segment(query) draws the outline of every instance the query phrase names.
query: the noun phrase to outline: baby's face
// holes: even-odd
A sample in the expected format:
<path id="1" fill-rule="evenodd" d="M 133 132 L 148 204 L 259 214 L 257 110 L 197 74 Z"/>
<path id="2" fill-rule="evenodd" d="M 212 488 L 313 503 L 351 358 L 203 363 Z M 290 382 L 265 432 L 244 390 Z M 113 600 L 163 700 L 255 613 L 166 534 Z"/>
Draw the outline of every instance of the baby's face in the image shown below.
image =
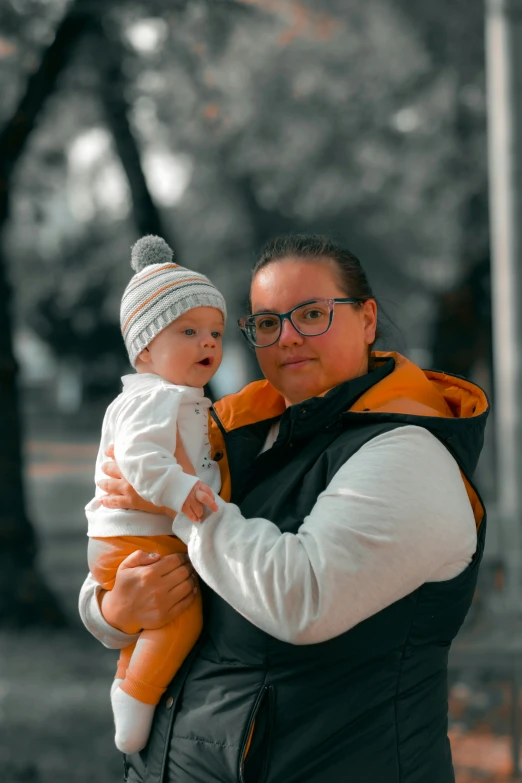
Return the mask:
<path id="1" fill-rule="evenodd" d="M 156 336 L 145 350 L 141 352 L 136 367 L 139 372 L 153 372 L 173 384 L 201 387 L 208 383 L 217 370 L 222 360 L 222 335 L 224 327 L 223 316 L 219 309 L 204 306 L 192 309 L 178 318 Z"/>

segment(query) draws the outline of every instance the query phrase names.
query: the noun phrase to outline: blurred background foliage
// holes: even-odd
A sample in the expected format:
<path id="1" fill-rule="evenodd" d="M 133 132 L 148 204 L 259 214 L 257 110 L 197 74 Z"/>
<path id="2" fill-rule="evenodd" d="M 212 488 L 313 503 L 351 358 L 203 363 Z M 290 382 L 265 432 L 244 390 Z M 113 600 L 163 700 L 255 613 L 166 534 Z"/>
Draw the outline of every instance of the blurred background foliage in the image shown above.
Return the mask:
<path id="1" fill-rule="evenodd" d="M 268 238 L 283 231 L 329 232 L 361 256 L 380 300 L 401 334 L 388 330 L 388 342 L 428 365 L 435 355 L 440 365 L 466 374 L 479 361 L 488 363 L 487 312 L 479 315 L 466 293 L 470 276 L 488 284 L 488 240 L 482 4 L 398 0 L 297 2 L 293 0 L 210 0 L 91 3 L 66 3 L 61 0 L 5 0 L 0 11 L 0 122 L 8 123 L 26 83 L 65 15 L 80 6 L 96 18 L 77 39 L 72 56 L 39 116 L 13 178 L 5 246 L 14 292 L 17 330 L 33 330 L 59 361 L 72 360 L 84 367 L 84 384 L 100 386 L 98 359 L 103 354 L 103 376 L 113 389 L 125 361 L 117 335 L 118 298 L 129 275 L 129 246 L 140 232 L 133 212 L 131 188 L 111 107 L 125 101 L 130 131 L 166 238 L 175 246 L 180 262 L 209 274 L 231 302 L 230 343 L 243 350 L 232 323 L 244 309 L 250 270 L 257 250 Z M 454 310 L 455 296 L 465 304 L 466 316 L 446 336 L 445 310 Z M 238 380 L 240 386 L 254 370 L 251 365 Z M 463 354 L 453 359 L 461 335 Z"/>

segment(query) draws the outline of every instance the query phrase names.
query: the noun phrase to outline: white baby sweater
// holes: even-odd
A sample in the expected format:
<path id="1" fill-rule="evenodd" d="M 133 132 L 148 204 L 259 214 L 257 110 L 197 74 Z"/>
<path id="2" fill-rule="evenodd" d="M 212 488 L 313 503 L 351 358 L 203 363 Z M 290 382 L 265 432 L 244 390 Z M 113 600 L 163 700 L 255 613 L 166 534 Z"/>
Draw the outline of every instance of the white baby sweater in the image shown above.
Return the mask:
<path id="1" fill-rule="evenodd" d="M 108 459 L 104 453 L 110 445 L 114 444 L 116 460 L 123 475 L 140 496 L 158 506 L 164 506 L 179 511 L 195 483 L 200 479 L 218 495 L 221 484 L 218 464 L 210 459 L 210 449 L 208 437 L 208 410 L 211 403 L 203 394 L 203 389 L 171 384 L 155 374 L 137 374 L 122 377 L 123 391 L 108 407 L 103 421 L 101 440 L 95 468 L 95 482 L 107 478 L 100 467 Z M 89 536 L 104 537 L 124 535 L 151 535 L 172 534 L 172 518 L 166 515 L 106 508 L 98 502 L 104 492 L 96 486 L 96 494 L 86 507 Z M 177 428 L 188 456 L 198 476 L 185 474 L 174 456 Z"/>

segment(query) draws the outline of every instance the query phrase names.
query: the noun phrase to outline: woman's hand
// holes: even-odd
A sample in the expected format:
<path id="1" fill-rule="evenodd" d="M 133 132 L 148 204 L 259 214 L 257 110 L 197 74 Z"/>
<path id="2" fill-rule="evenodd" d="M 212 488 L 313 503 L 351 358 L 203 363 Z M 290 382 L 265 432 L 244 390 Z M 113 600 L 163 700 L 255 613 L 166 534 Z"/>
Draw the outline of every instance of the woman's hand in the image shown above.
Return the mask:
<path id="1" fill-rule="evenodd" d="M 130 555 L 119 565 L 113 590 L 101 592 L 100 605 L 103 616 L 110 625 L 126 634 L 136 634 L 143 629 L 150 630 L 159 628 L 181 615 L 194 601 L 197 590 L 197 583 L 194 571 L 187 554 L 177 553 L 162 557 L 137 550 Z"/>
<path id="2" fill-rule="evenodd" d="M 165 514 L 174 518 L 176 512 L 166 507 L 159 507 L 154 505 L 140 496 L 129 482 L 124 478 L 114 457 L 114 448 L 111 444 L 105 453 L 111 460 L 102 464 L 102 470 L 110 478 L 97 482 L 98 486 L 108 494 L 99 498 L 100 504 L 108 508 L 128 510 L 137 510 L 157 514 Z"/>

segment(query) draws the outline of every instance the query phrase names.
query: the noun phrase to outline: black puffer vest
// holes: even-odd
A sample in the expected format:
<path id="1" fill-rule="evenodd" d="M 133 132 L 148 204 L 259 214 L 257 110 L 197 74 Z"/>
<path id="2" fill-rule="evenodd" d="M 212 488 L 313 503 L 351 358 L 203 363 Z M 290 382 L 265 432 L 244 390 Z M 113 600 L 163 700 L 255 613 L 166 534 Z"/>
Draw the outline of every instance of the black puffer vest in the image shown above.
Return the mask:
<path id="1" fill-rule="evenodd" d="M 450 645 L 462 624 L 472 600 L 484 544 L 486 522 L 481 519 L 476 556 L 464 572 L 450 581 L 425 585 L 335 639 L 319 644 L 298 647 L 275 639 L 252 625 L 209 589 L 204 587 L 204 632 L 157 709 L 149 745 L 143 753 L 126 761 L 129 780 L 153 783 L 453 783 L 454 776 L 447 730 L 447 662 Z M 294 534 L 340 466 L 371 438 L 408 423 L 426 427 L 450 449 L 468 479 L 472 476 L 481 447 L 486 411 L 470 419 L 365 411 L 365 415 L 348 411 L 363 394 L 395 371 L 392 357 L 372 373 L 339 386 L 323 398 L 315 398 L 289 408 L 282 416 L 278 440 L 269 451 L 258 456 L 273 418 L 224 431 L 233 489 L 232 499 L 246 516 L 272 519 L 283 531 Z M 254 721 L 254 732 L 245 760 L 245 752 Z"/>

